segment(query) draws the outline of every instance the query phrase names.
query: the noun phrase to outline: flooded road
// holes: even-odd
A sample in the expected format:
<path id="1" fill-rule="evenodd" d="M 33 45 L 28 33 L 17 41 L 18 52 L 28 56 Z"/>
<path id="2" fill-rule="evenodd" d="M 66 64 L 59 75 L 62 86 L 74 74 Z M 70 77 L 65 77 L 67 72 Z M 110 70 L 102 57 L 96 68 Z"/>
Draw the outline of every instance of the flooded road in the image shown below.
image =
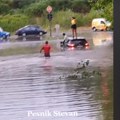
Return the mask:
<path id="1" fill-rule="evenodd" d="M 112 48 L 107 43 L 102 46 L 97 44 L 97 46 L 94 45 L 94 49 L 83 51 L 76 50 L 72 51 L 68 50 L 69 51 L 59 51 L 51 54 L 51 59 L 46 59 L 41 55 L 37 54 L 21 56 L 17 56 L 1 57 L 0 60 L 0 116 L 0 120 L 49 120 L 81 120 L 112 120 L 112 106 L 111 89 L 108 84 L 109 83 L 108 79 L 108 70 L 101 77 L 90 79 L 81 79 L 77 78 L 67 79 L 66 75 L 70 75 L 74 73 L 74 70 L 79 62 L 88 59 L 90 62 L 89 67 L 93 68 L 96 67 L 100 67 L 106 69 L 113 65 L 112 56 L 113 58 Z M 108 40 L 106 38 L 100 43 L 104 43 Z M 94 40 L 94 36 L 90 35 L 93 37 L 93 41 L 90 42 L 95 44 Z M 112 34 L 110 34 L 110 35 L 112 39 Z M 103 34 L 99 35 L 102 36 Z"/>

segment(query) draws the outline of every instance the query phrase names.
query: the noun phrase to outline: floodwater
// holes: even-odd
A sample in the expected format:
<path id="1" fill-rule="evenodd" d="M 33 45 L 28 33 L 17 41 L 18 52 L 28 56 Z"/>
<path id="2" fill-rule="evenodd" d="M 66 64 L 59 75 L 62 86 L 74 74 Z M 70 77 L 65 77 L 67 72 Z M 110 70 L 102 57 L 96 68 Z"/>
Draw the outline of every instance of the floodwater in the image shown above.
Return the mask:
<path id="1" fill-rule="evenodd" d="M 108 68 L 113 65 L 112 56 L 112 47 L 108 46 L 112 42 L 106 42 L 112 38 L 112 34 L 99 32 L 101 33 L 92 34 L 92 39 L 91 44 L 95 45 L 92 49 L 84 51 L 74 50 L 62 51 L 51 53 L 51 58 L 47 59 L 42 56 L 38 54 L 30 55 L 25 55 L 24 57 L 18 56 L 1 57 L 0 60 L 0 120 L 68 120 L 66 119 L 73 120 L 112 120 L 113 116 L 112 115 L 112 108 L 111 87 L 107 84 L 109 83 L 107 79 L 102 79 L 106 76 L 104 75 L 99 78 L 86 80 L 84 79 L 67 79 L 66 75 L 70 75 L 74 73 L 74 69 L 80 61 L 88 59 L 90 62 L 89 67 L 94 67 L 103 66 L 103 68 Z M 100 42 L 97 45 L 96 38 L 96 34 L 102 34 L 97 36 L 100 41 L 100 36 L 102 37 Z"/>

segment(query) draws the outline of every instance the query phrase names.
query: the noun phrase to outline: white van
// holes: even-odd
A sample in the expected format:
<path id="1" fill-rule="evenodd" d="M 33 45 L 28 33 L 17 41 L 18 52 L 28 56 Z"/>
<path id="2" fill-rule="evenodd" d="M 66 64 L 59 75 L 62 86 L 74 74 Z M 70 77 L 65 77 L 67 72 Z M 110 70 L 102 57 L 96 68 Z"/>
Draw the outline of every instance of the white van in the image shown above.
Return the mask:
<path id="1" fill-rule="evenodd" d="M 99 30 L 102 31 L 106 31 L 110 29 L 111 24 L 108 20 L 107 22 L 105 18 L 96 18 L 92 20 L 92 24 L 91 27 L 92 25 L 92 30 L 95 31 Z"/>

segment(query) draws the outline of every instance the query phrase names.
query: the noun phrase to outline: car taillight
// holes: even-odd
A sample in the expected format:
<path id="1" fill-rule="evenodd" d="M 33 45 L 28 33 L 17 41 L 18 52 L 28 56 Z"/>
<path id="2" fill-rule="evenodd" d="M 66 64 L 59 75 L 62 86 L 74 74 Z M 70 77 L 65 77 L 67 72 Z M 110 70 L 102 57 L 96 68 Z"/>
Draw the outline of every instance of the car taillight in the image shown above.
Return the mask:
<path id="1" fill-rule="evenodd" d="M 69 47 L 74 47 L 74 44 L 68 44 Z"/>
<path id="2" fill-rule="evenodd" d="M 74 50 L 76 48 L 74 47 L 69 47 L 68 50 Z"/>
<path id="3" fill-rule="evenodd" d="M 89 47 L 90 46 L 85 46 L 85 49 L 88 49 Z"/>
<path id="4" fill-rule="evenodd" d="M 89 43 L 85 43 L 85 49 L 88 49 L 89 47 Z"/>
<path id="5" fill-rule="evenodd" d="M 85 46 L 89 46 L 89 43 L 85 43 Z"/>

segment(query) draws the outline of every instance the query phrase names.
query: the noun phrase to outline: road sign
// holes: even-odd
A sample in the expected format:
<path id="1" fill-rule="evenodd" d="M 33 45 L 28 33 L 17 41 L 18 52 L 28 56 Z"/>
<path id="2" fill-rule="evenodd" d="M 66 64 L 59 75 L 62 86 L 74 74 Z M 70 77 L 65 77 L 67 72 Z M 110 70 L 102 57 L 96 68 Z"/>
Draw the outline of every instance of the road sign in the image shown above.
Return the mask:
<path id="1" fill-rule="evenodd" d="M 52 36 L 52 32 L 51 27 L 52 16 L 51 11 L 52 13 L 52 7 L 49 5 L 46 9 L 48 13 L 48 17 L 47 15 L 49 21 L 50 27 L 50 36 Z"/>
<path id="2" fill-rule="evenodd" d="M 52 11 L 52 7 L 49 5 L 46 9 L 48 13 L 51 13 Z"/>

